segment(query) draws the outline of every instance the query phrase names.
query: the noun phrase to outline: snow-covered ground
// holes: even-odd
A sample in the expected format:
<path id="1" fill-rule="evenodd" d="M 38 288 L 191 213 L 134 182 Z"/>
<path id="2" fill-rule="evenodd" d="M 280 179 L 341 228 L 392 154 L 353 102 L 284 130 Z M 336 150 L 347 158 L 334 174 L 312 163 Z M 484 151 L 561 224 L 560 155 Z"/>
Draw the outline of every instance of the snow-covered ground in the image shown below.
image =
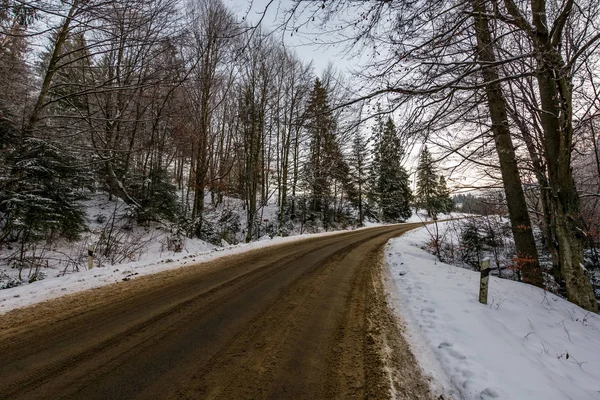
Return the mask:
<path id="1" fill-rule="evenodd" d="M 413 223 L 420 222 L 431 221 L 431 219 L 423 208 L 418 210 L 413 210 L 412 215 L 404 222 L 409 223 Z M 459 212 L 452 212 L 447 214 L 441 212 L 438 216 L 438 220 L 442 220 L 454 218 L 454 219 L 472 216 L 472 214 L 468 214 Z"/>
<path id="2" fill-rule="evenodd" d="M 388 271 L 386 279 L 394 309 L 407 327 L 407 335 L 424 370 L 434 378 L 434 382 L 453 398 L 468 399 L 571 399 L 575 400 L 600 399 L 600 316 L 586 311 L 554 295 L 535 287 L 518 282 L 491 277 L 488 305 L 478 303 L 479 273 L 437 262 L 435 257 L 420 248 L 430 239 L 426 230 L 421 228 L 391 241 L 386 248 Z"/>

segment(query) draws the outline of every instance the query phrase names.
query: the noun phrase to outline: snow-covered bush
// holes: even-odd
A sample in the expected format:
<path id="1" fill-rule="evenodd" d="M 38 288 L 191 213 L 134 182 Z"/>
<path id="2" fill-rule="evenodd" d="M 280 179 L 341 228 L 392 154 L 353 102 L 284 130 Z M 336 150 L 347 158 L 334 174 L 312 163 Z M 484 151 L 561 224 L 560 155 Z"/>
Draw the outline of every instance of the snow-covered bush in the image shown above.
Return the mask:
<path id="1" fill-rule="evenodd" d="M 0 290 L 2 289 L 6 289 L 18 286 L 22 285 L 22 281 L 17 278 L 17 277 L 10 275 L 4 270 L 0 270 Z"/>

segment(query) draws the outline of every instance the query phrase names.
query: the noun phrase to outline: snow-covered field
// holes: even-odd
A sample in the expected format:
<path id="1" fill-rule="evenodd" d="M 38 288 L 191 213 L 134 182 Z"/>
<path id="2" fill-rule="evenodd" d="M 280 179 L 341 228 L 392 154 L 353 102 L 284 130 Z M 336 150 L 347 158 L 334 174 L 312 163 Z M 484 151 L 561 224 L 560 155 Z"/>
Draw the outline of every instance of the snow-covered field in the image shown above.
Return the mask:
<path id="1" fill-rule="evenodd" d="M 429 239 L 427 231 L 421 228 L 391 241 L 386 248 L 388 271 L 386 279 L 395 310 L 407 327 L 407 334 L 422 367 L 447 394 L 454 398 L 467 399 L 571 399 L 575 400 L 600 399 L 600 316 L 586 311 L 554 295 L 532 286 L 491 276 L 488 305 L 478 303 L 479 273 L 437 262 L 435 257 L 419 248 Z"/>

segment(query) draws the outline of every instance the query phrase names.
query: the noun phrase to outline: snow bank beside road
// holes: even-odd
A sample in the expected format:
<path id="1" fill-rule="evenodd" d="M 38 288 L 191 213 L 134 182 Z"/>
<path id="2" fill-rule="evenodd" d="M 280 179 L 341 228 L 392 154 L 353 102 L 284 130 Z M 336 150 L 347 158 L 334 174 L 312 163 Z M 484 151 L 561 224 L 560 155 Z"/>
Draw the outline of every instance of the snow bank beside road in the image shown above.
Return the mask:
<path id="1" fill-rule="evenodd" d="M 410 338 L 416 346 L 425 347 L 424 351 L 415 348 L 415 353 L 425 371 L 430 373 L 454 397 L 466 399 L 577 399 L 600 399 L 600 316 L 588 312 L 564 300 L 533 286 L 494 277 L 490 277 L 489 305 L 483 305 L 478 302 L 479 273 L 437 262 L 433 256 L 415 246 L 427 241 L 427 233 L 421 228 L 391 241 L 386 248 L 386 258 L 388 266 L 388 285 L 395 308 L 407 325 Z"/>

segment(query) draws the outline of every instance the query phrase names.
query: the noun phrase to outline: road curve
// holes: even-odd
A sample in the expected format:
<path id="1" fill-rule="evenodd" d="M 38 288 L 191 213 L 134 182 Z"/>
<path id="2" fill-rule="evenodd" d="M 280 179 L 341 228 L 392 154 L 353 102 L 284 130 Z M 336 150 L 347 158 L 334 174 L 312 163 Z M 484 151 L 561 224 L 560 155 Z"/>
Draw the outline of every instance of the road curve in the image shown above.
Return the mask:
<path id="1" fill-rule="evenodd" d="M 381 253 L 384 245 L 389 239 L 421 224 L 405 224 L 360 230 L 329 236 L 313 238 L 256 250 L 68 296 L 0 316 L 0 399 L 358 399 L 371 398 L 430 399 L 432 395 L 386 304 L 381 277 Z"/>

